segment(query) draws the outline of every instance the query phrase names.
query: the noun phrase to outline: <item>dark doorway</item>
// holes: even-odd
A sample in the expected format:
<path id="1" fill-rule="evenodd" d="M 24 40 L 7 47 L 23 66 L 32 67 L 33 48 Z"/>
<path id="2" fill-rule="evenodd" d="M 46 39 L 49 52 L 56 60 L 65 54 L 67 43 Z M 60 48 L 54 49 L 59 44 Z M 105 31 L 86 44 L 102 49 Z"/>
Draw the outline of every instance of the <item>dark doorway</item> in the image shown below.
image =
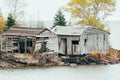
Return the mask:
<path id="1" fill-rule="evenodd" d="M 32 51 L 31 50 L 33 46 L 33 44 L 32 40 L 28 40 L 27 43 L 27 53 L 31 53 Z"/>
<path id="2" fill-rule="evenodd" d="M 27 47 L 30 47 L 28 46 L 32 47 L 32 40 L 28 40 L 27 43 Z"/>
<path id="3" fill-rule="evenodd" d="M 26 42 L 25 42 L 24 38 L 23 40 L 20 40 L 19 43 L 19 52 L 22 53 L 30 53 L 32 49 L 33 44 L 32 40 L 26 40 Z M 26 50 L 25 51 L 25 49 L 26 49 Z"/>
<path id="4" fill-rule="evenodd" d="M 22 39 L 19 43 L 19 47 L 20 53 L 25 53 L 25 43 Z"/>
<path id="5" fill-rule="evenodd" d="M 64 47 L 64 51 L 66 55 L 67 53 L 67 39 L 63 39 Z"/>

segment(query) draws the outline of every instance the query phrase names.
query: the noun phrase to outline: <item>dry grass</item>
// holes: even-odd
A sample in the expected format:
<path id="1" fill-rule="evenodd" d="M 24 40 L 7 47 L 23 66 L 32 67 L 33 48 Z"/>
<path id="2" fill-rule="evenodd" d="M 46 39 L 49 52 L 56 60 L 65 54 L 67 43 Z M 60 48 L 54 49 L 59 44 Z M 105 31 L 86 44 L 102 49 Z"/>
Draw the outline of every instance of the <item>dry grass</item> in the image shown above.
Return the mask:
<path id="1" fill-rule="evenodd" d="M 17 59 L 22 62 L 23 60 L 23 62 L 32 63 L 38 63 L 38 60 L 34 59 L 34 58 L 32 54 L 13 54 L 13 57 Z"/>
<path id="2" fill-rule="evenodd" d="M 111 48 L 110 47 L 106 55 L 116 55 L 119 59 L 120 57 L 120 50 Z"/>
<path id="3" fill-rule="evenodd" d="M 28 59 L 33 59 L 33 55 L 29 54 L 14 54 L 12 55 L 16 58 L 20 58 L 23 59 L 21 58 Z"/>

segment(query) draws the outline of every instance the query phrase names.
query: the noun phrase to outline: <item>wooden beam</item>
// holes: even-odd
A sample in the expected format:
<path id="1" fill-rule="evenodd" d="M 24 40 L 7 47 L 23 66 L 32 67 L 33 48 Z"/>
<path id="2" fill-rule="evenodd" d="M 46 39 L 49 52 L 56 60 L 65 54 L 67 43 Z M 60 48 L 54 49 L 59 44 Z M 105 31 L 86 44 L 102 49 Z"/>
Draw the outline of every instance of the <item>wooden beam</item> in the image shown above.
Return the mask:
<path id="1" fill-rule="evenodd" d="M 3 46 L 2 41 L 2 35 L 1 38 L 1 52 L 2 50 L 2 44 Z"/>
<path id="2" fill-rule="evenodd" d="M 20 53 L 20 39 L 17 40 L 18 46 L 18 53 Z"/>
<path id="3" fill-rule="evenodd" d="M 6 36 L 6 45 L 5 43 L 6 47 L 5 51 L 7 54 L 7 44 L 8 38 Z"/>
<path id="4" fill-rule="evenodd" d="M 13 36 L 11 37 L 12 39 L 12 48 L 13 48 Z M 13 49 L 12 49 L 12 54 L 14 52 Z"/>
<path id="5" fill-rule="evenodd" d="M 26 44 L 27 41 L 25 37 L 25 53 L 27 53 L 27 42 Z"/>

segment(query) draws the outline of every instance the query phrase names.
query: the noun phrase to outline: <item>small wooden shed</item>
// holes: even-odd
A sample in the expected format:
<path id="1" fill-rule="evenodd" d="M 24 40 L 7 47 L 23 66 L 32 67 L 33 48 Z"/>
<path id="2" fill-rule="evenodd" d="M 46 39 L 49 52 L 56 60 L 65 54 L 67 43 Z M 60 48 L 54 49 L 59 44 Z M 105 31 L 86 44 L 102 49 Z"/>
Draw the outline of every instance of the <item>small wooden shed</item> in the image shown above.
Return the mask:
<path id="1" fill-rule="evenodd" d="M 85 26 L 87 27 L 75 26 L 57 26 L 52 30 L 56 35 L 56 39 L 53 40 L 58 40 L 53 42 L 57 42 L 53 44 L 57 44 L 56 47 L 58 46 L 58 52 L 65 54 L 75 55 L 86 54 L 90 53 L 95 51 L 106 52 L 108 51 L 109 43 L 109 34 L 111 34 L 107 32 L 96 28 Z"/>
<path id="2" fill-rule="evenodd" d="M 1 43 L 1 51 L 9 53 L 33 53 L 34 50 L 33 49 L 37 43 L 37 40 L 36 35 L 40 34 L 41 33 L 46 30 L 48 29 L 44 28 L 36 28 L 22 27 L 15 27 L 11 28 L 5 32 L 1 35 L 1 41 L 0 39 Z"/>

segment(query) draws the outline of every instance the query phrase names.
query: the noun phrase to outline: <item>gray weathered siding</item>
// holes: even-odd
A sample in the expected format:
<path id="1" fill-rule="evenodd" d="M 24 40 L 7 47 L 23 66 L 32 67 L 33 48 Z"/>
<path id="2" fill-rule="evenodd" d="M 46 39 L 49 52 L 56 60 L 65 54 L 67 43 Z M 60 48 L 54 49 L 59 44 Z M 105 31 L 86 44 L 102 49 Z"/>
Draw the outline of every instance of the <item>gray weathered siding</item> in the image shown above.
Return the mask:
<path id="1" fill-rule="evenodd" d="M 59 50 L 58 52 L 63 53 L 65 53 L 65 42 L 61 39 L 66 39 L 67 41 L 67 54 L 72 54 L 76 55 L 83 54 L 92 53 L 90 52 L 97 51 L 104 52 L 108 51 L 108 45 L 109 47 L 108 39 L 108 35 L 110 34 L 100 33 L 95 33 L 97 34 L 94 33 L 92 34 L 83 34 L 80 36 L 59 36 L 58 40 L 60 45 L 57 47 L 59 47 L 58 51 Z M 73 45 L 72 42 L 73 41 L 75 40 L 79 41 L 79 44 L 77 45 Z M 73 53 L 74 47 L 72 46 L 76 46 L 76 49 L 77 51 Z M 86 42 L 85 44 L 85 40 L 86 38 Z"/>
<path id="2" fill-rule="evenodd" d="M 94 51 L 106 52 L 108 49 L 109 44 L 108 42 L 108 38 L 109 34 L 106 32 L 102 31 L 98 29 L 92 28 L 87 28 L 87 30 L 85 30 L 82 34 L 78 35 L 57 35 L 47 30 L 42 33 L 36 36 L 39 37 L 48 37 L 49 39 L 47 41 L 47 48 L 51 51 L 62 53 L 66 54 L 66 53 L 71 55 L 71 54 L 75 55 L 86 54 L 90 53 Z M 78 41 L 78 44 L 73 44 L 72 41 Z"/>
<path id="3" fill-rule="evenodd" d="M 80 36 L 80 53 L 82 54 L 86 53 L 85 54 L 95 51 L 106 52 L 108 49 L 109 44 L 108 46 L 109 42 L 108 44 L 108 34 L 86 34 L 88 35 L 84 35 Z M 85 43 L 85 39 L 87 39 L 86 46 Z"/>

